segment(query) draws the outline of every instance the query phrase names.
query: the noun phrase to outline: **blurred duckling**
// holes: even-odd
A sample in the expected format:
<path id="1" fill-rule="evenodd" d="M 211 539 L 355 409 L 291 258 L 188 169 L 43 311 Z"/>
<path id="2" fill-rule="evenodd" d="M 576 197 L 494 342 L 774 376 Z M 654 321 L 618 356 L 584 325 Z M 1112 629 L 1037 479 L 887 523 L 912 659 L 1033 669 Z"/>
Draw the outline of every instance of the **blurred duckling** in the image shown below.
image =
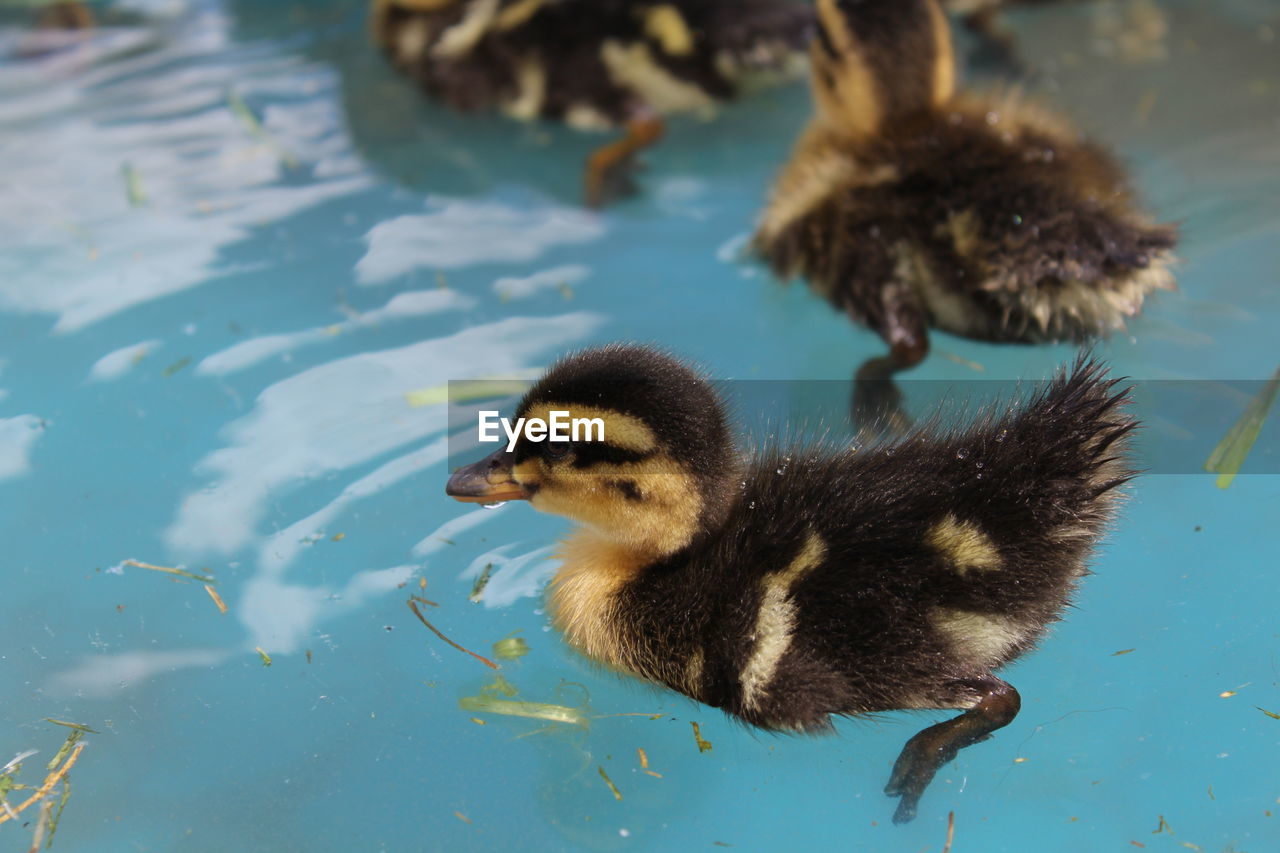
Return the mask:
<path id="1" fill-rule="evenodd" d="M 587 130 L 625 129 L 625 137 L 596 151 L 588 160 L 585 177 L 586 202 L 594 206 L 629 186 L 627 173 L 636 153 L 660 140 L 665 130 L 661 115 L 674 112 L 711 112 L 717 103 L 732 98 L 751 78 L 798 71 L 812 30 L 812 8 L 788 0 L 374 0 L 372 34 L 395 64 L 431 95 L 462 111 L 497 109 L 522 120 L 549 119 Z"/>
<path id="2" fill-rule="evenodd" d="M 528 500 L 536 509 L 569 517 L 581 526 L 562 544 L 563 563 L 549 588 L 551 618 L 570 644 L 598 663 L 666 686 L 768 731 L 821 733 L 832 729 L 831 717 L 907 709 L 957 709 L 965 712 L 911 737 L 894 766 L 886 793 L 901 798 L 894 820 L 908 821 L 939 766 L 1015 719 L 1020 694 L 994 672 L 1032 648 L 1064 610 L 1115 510 L 1120 486 L 1130 478 L 1125 437 L 1135 425 L 1101 365 L 1083 358 L 1024 404 L 988 414 L 964 430 L 917 429 L 897 442 L 855 451 L 852 447 L 785 447 L 739 456 L 719 397 L 705 378 L 653 348 L 614 345 L 570 356 L 551 368 L 518 405 L 516 417 L 600 419 L 602 429 L 572 441 L 534 441 L 525 433 L 514 446 L 454 472 L 445 491 L 460 501 Z"/>
<path id="3" fill-rule="evenodd" d="M 810 52 L 816 112 L 778 179 L 753 243 L 781 279 L 804 276 L 811 287 L 856 321 L 876 330 L 890 347 L 889 355 L 867 361 L 858 371 L 861 420 L 883 415 L 902 421 L 893 373 L 918 364 L 927 355 L 929 326 L 970 338 L 1010 342 L 1079 341 L 1122 329 L 1153 290 L 1174 288 L 1170 269 L 1176 229 L 1155 223 L 1136 207 L 1121 167 L 1105 150 L 1085 140 L 1067 122 L 1010 96 L 957 95 L 949 27 L 935 0 L 818 0 L 819 33 Z"/>

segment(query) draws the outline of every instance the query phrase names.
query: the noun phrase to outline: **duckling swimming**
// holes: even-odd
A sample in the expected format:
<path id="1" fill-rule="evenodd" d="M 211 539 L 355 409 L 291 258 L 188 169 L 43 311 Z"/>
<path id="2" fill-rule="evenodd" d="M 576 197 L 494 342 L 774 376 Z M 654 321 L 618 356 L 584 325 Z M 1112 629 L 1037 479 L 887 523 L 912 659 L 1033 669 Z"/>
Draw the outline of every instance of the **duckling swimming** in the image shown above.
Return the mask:
<path id="1" fill-rule="evenodd" d="M 1067 123 L 1015 98 L 956 94 L 948 23 L 935 0 L 818 0 L 819 32 L 811 51 L 812 83 L 817 109 L 776 184 L 753 245 L 782 280 L 801 275 L 836 307 L 879 333 L 891 349 L 887 357 L 869 359 L 858 372 L 862 387 L 890 395 L 892 374 L 917 364 L 927 355 L 929 326 L 967 337 L 1008 342 L 1083 340 L 1122 329 L 1154 289 L 1171 289 L 1175 228 L 1156 224 L 1136 207 L 1121 167 L 1101 148 L 1084 140 Z"/>
<path id="2" fill-rule="evenodd" d="M 588 161 L 585 180 L 587 203 L 598 206 L 625 177 L 633 156 L 664 136 L 661 115 L 673 112 L 706 112 L 735 95 L 751 78 L 800 66 L 812 26 L 812 9 L 789 0 L 375 0 L 372 23 L 373 36 L 400 69 L 416 80 L 429 94 L 460 110 L 499 109 L 522 120 L 547 119 L 594 131 L 625 127 L 626 137 L 597 151 Z"/>
<path id="3" fill-rule="evenodd" d="M 460 501 L 528 500 L 536 509 L 569 517 L 581 525 L 563 544 L 562 565 L 550 586 L 550 613 L 569 643 L 597 662 L 668 687 L 766 730 L 818 733 L 832 729 L 831 717 L 906 709 L 958 709 L 964 714 L 921 731 L 905 745 L 885 791 L 901 799 L 894 820 L 909 821 L 935 772 L 957 754 L 1012 721 L 1020 708 L 1019 693 L 994 672 L 1032 648 L 1064 610 L 1098 540 L 1115 515 L 1119 486 L 1130 478 L 1125 439 L 1136 423 L 1120 410 L 1126 399 L 1098 363 L 1082 359 L 1026 403 L 954 431 L 918 429 L 895 443 L 858 450 L 848 447 L 777 448 L 739 457 L 721 401 L 705 378 L 653 348 L 615 345 L 576 354 L 553 366 L 518 405 L 516 417 L 549 419 L 551 411 L 603 422 L 603 440 L 519 442 L 453 474 L 445 491 Z"/>

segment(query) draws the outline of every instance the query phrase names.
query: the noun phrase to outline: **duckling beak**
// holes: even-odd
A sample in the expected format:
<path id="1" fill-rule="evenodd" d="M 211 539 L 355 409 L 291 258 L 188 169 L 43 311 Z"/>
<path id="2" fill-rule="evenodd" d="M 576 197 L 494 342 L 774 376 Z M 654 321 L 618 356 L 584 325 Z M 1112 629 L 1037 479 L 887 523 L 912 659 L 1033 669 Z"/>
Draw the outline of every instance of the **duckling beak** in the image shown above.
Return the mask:
<path id="1" fill-rule="evenodd" d="M 500 450 L 475 463 L 460 468 L 453 473 L 446 486 L 446 494 L 461 502 L 494 503 L 512 500 L 528 499 L 529 495 L 511 476 L 514 463 L 514 453 L 506 450 Z"/>

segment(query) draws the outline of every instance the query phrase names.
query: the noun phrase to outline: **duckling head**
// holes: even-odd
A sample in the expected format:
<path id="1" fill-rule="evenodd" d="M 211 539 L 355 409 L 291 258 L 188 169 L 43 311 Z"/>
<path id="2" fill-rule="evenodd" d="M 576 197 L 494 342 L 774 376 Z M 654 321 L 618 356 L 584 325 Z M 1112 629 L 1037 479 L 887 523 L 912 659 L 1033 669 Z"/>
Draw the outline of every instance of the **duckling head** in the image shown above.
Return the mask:
<path id="1" fill-rule="evenodd" d="M 955 92 L 954 61 L 948 21 L 935 0 L 818 0 L 818 33 L 811 47 L 812 86 L 820 118 L 832 128 L 857 136 L 871 136 L 888 121 L 942 106 Z"/>
<path id="2" fill-rule="evenodd" d="M 723 407 L 715 391 L 704 378 L 660 351 L 641 346 L 613 345 L 572 355 L 553 366 L 529 391 L 517 407 L 512 423 L 526 423 L 512 450 L 503 449 L 452 474 L 445 491 L 460 501 L 483 502 L 526 499 L 537 509 L 571 518 L 610 542 L 653 559 L 675 553 L 723 521 L 735 494 L 738 462 Z M 535 440 L 537 419 L 549 425 L 554 417 L 563 425 L 569 437 Z"/>

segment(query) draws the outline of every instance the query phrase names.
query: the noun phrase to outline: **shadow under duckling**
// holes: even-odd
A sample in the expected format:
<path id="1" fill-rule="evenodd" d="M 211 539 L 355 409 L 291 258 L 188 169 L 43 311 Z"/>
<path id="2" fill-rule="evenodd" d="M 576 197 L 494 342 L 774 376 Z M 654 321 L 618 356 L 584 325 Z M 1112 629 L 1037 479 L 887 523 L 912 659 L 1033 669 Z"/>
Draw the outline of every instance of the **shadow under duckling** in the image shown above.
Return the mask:
<path id="1" fill-rule="evenodd" d="M 547 119 L 589 131 L 625 128 L 625 137 L 596 151 L 586 163 L 585 197 L 594 207 L 631 188 L 628 174 L 637 153 L 659 141 L 666 131 L 661 115 L 676 112 L 707 112 L 732 97 L 753 78 L 798 70 L 812 31 L 812 9 L 790 0 L 435 0 L 374 0 L 372 34 L 396 65 L 431 95 L 462 111 L 497 109 L 521 120 Z"/>
<path id="2" fill-rule="evenodd" d="M 890 348 L 889 355 L 868 360 L 857 372 L 856 418 L 864 424 L 885 416 L 900 427 L 904 419 L 892 374 L 920 363 L 927 355 L 929 326 L 974 339 L 1009 342 L 1081 341 L 1122 329 L 1154 289 L 1173 289 L 1174 227 L 1156 224 L 1137 208 L 1121 167 L 1105 150 L 1087 141 L 1065 121 L 1010 96 L 957 95 L 949 24 L 935 0 L 818 0 L 819 30 L 810 54 L 816 112 L 779 177 L 754 239 L 754 247 L 782 280 L 802 276 L 837 308 L 878 332 Z"/>
<path id="3" fill-rule="evenodd" d="M 722 403 L 704 377 L 650 347 L 614 345 L 570 356 L 551 368 L 517 406 L 516 417 L 549 419 L 551 411 L 602 422 L 592 441 L 534 441 L 525 433 L 514 446 L 454 472 L 445 491 L 460 501 L 529 500 L 535 509 L 566 516 L 581 525 L 562 545 L 563 564 L 550 585 L 551 618 L 570 644 L 594 661 L 668 687 L 766 730 L 818 733 L 832 729 L 831 717 L 907 709 L 960 709 L 964 714 L 921 731 L 902 749 L 885 792 L 900 799 L 894 822 L 910 821 L 934 773 L 957 754 L 1013 720 L 1021 705 L 1017 691 L 993 673 L 1033 647 L 1065 608 L 1095 546 L 1115 514 L 1119 486 L 1128 480 L 1127 436 L 1136 423 L 1120 409 L 1126 399 L 1098 363 L 1083 358 L 1020 407 L 986 415 L 965 430 L 918 429 L 897 442 L 858 450 L 848 447 L 775 448 L 740 457 Z"/>

